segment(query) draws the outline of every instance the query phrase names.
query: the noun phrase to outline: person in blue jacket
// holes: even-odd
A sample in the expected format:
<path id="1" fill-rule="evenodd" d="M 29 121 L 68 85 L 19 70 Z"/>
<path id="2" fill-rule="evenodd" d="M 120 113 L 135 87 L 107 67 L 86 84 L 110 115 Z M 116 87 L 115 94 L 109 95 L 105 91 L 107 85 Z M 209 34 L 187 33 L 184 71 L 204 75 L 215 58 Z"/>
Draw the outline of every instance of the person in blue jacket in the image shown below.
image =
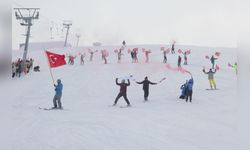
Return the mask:
<path id="1" fill-rule="evenodd" d="M 186 88 L 186 102 L 188 102 L 188 98 L 191 103 L 192 101 L 193 87 L 194 81 L 192 76 L 191 78 L 188 82 Z"/>
<path id="2" fill-rule="evenodd" d="M 187 94 L 187 87 L 188 81 L 187 79 L 186 83 L 183 84 L 180 89 L 181 89 L 181 94 L 179 98 L 181 99 L 185 99 L 185 98 Z"/>
<path id="3" fill-rule="evenodd" d="M 62 97 L 63 84 L 62 84 L 60 79 L 57 80 L 57 85 L 54 84 L 55 90 L 55 95 L 53 99 L 54 108 L 53 106 L 52 109 L 58 109 L 56 108 L 61 109 L 62 109 L 61 97 Z"/>

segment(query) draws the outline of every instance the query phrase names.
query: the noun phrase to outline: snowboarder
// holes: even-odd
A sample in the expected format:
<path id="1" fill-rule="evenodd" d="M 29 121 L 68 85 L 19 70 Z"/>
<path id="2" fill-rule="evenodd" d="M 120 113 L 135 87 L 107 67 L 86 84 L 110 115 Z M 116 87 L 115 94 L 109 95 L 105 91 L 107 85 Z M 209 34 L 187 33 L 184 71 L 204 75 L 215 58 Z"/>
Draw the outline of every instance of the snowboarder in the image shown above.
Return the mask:
<path id="1" fill-rule="evenodd" d="M 147 75 L 144 80 L 140 82 L 135 82 L 138 84 L 143 84 L 144 98 L 145 102 L 146 101 L 148 100 L 149 92 L 149 84 L 154 85 L 158 84 L 156 83 L 154 83 L 148 80 L 148 79 Z"/>
<path id="2" fill-rule="evenodd" d="M 125 78 L 124 80 L 123 78 L 121 83 L 118 83 L 118 78 L 116 78 L 116 83 L 119 87 L 120 85 L 120 91 L 116 98 L 114 104 L 113 105 L 114 107 L 117 103 L 119 98 L 122 97 L 124 98 L 127 104 L 127 106 L 131 106 L 129 101 L 127 97 L 127 86 L 130 86 L 130 82 L 128 78 L 127 82 L 128 80 L 128 83 L 125 83 Z"/>
<path id="3" fill-rule="evenodd" d="M 55 95 L 53 99 L 53 103 L 54 107 L 51 108 L 53 109 L 58 109 L 56 108 L 61 109 L 62 109 L 61 98 L 62 96 L 63 84 L 62 84 L 60 79 L 57 80 L 57 85 L 54 84 L 55 90 Z"/>
<path id="4" fill-rule="evenodd" d="M 181 67 L 181 60 L 182 60 L 181 56 L 178 56 L 178 65 L 177 63 L 178 67 Z"/>
<path id="5" fill-rule="evenodd" d="M 212 69 L 214 69 L 215 64 L 215 60 L 219 59 L 217 58 L 215 58 L 212 54 L 212 58 L 211 56 L 210 60 L 212 64 Z"/>
<path id="6" fill-rule="evenodd" d="M 193 78 L 191 75 L 191 79 L 189 79 L 188 83 L 187 81 L 186 90 L 186 102 L 188 102 L 188 97 L 189 99 L 189 101 L 192 102 L 193 87 L 193 82 L 194 84 Z"/>
<path id="7" fill-rule="evenodd" d="M 211 89 L 212 90 L 214 86 L 214 89 L 216 89 L 216 83 L 214 79 L 214 75 L 216 72 L 216 68 L 214 73 L 210 67 L 210 69 L 207 73 L 205 70 L 205 68 L 203 68 L 203 72 L 206 74 L 208 74 L 208 78 Z"/>

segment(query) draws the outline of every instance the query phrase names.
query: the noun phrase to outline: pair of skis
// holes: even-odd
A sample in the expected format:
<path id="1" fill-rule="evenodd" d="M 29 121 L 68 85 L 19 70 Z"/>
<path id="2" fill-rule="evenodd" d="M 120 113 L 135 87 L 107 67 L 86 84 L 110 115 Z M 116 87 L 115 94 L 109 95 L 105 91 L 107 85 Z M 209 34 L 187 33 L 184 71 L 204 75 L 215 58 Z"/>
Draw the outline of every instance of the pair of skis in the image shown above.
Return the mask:
<path id="1" fill-rule="evenodd" d="M 54 107 L 50 108 L 47 108 L 39 107 L 39 109 L 44 110 L 49 110 L 47 111 L 52 110 L 64 110 L 66 109 L 60 108 L 52 108 Z"/>

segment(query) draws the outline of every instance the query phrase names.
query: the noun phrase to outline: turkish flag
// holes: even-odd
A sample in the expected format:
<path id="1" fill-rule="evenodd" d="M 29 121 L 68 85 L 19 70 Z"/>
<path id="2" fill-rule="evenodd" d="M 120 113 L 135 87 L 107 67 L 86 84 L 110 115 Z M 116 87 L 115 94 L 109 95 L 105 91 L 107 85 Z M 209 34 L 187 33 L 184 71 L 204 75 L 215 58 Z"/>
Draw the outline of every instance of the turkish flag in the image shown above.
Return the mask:
<path id="1" fill-rule="evenodd" d="M 61 66 L 66 64 L 65 57 L 65 55 L 63 55 L 52 53 L 48 51 L 45 52 L 47 56 L 49 62 L 50 68 L 53 68 Z"/>

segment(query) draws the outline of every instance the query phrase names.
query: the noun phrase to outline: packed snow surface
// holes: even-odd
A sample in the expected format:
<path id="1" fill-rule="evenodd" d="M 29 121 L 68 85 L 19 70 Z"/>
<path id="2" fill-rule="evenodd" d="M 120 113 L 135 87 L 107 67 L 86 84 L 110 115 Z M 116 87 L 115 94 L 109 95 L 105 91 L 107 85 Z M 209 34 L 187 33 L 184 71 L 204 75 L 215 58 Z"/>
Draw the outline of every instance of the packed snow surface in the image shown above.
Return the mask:
<path id="1" fill-rule="evenodd" d="M 167 54 L 168 62 L 173 67 L 177 66 L 178 49 L 191 49 L 191 53 L 188 57 L 188 65 L 183 67 L 191 72 L 194 78 L 193 103 L 187 103 L 179 98 L 181 85 L 188 79 L 190 79 L 190 75 L 172 71 L 166 69 L 166 64 L 162 63 L 163 55 L 159 48 L 163 45 L 137 45 L 127 46 L 123 53 L 121 64 L 117 64 L 117 57 L 113 50 L 121 46 L 92 47 L 93 50 L 109 49 L 108 64 L 105 65 L 101 58 L 100 52 L 95 53 L 93 62 L 89 61 L 88 47 L 77 48 L 51 49 L 49 51 L 61 54 L 69 54 L 76 55 L 75 65 L 67 65 L 52 69 L 55 80 L 60 78 L 64 86 L 62 100 L 64 110 L 52 110 L 48 111 L 39 109 L 39 107 L 48 108 L 53 106 L 52 101 L 54 94 L 54 89 L 44 51 L 35 51 L 29 50 L 29 58 L 35 58 L 35 65 L 40 65 L 42 72 L 32 72 L 24 77 L 11 79 L 6 82 L 5 89 L 12 89 L 7 92 L 3 92 L 0 108 L 4 108 L 6 103 L 11 104 L 10 108 L 5 114 L 11 116 L 12 123 L 11 128 L 12 133 L 10 142 L 12 150 L 167 150 L 236 150 L 236 144 L 234 134 L 237 129 L 237 125 L 235 121 L 237 88 L 237 77 L 233 69 L 227 66 L 228 62 L 233 63 L 237 61 L 236 49 L 187 46 L 176 46 L 176 54 Z M 123 77 L 133 75 L 136 81 L 142 81 L 146 75 L 153 82 L 157 82 L 166 76 L 166 80 L 159 84 L 150 86 L 149 102 L 143 102 L 143 87 L 132 80 L 127 92 L 132 107 L 126 108 L 119 108 L 126 105 L 122 97 L 118 102 L 118 106 L 111 107 L 119 91 L 119 87 L 115 83 L 115 77 Z M 217 62 L 221 69 L 214 75 L 219 90 L 205 90 L 210 87 L 206 76 L 202 71 L 204 65 L 207 71 L 211 65 L 209 60 L 205 59 L 206 55 L 210 56 L 217 51 L 222 52 Z M 145 56 L 139 48 L 139 63 L 131 63 L 130 55 L 126 49 L 135 47 L 151 49 L 152 53 L 149 54 L 149 63 L 145 63 Z M 86 52 L 85 65 L 80 65 L 79 52 Z M 22 51 L 13 51 L 13 61 L 22 55 Z"/>

